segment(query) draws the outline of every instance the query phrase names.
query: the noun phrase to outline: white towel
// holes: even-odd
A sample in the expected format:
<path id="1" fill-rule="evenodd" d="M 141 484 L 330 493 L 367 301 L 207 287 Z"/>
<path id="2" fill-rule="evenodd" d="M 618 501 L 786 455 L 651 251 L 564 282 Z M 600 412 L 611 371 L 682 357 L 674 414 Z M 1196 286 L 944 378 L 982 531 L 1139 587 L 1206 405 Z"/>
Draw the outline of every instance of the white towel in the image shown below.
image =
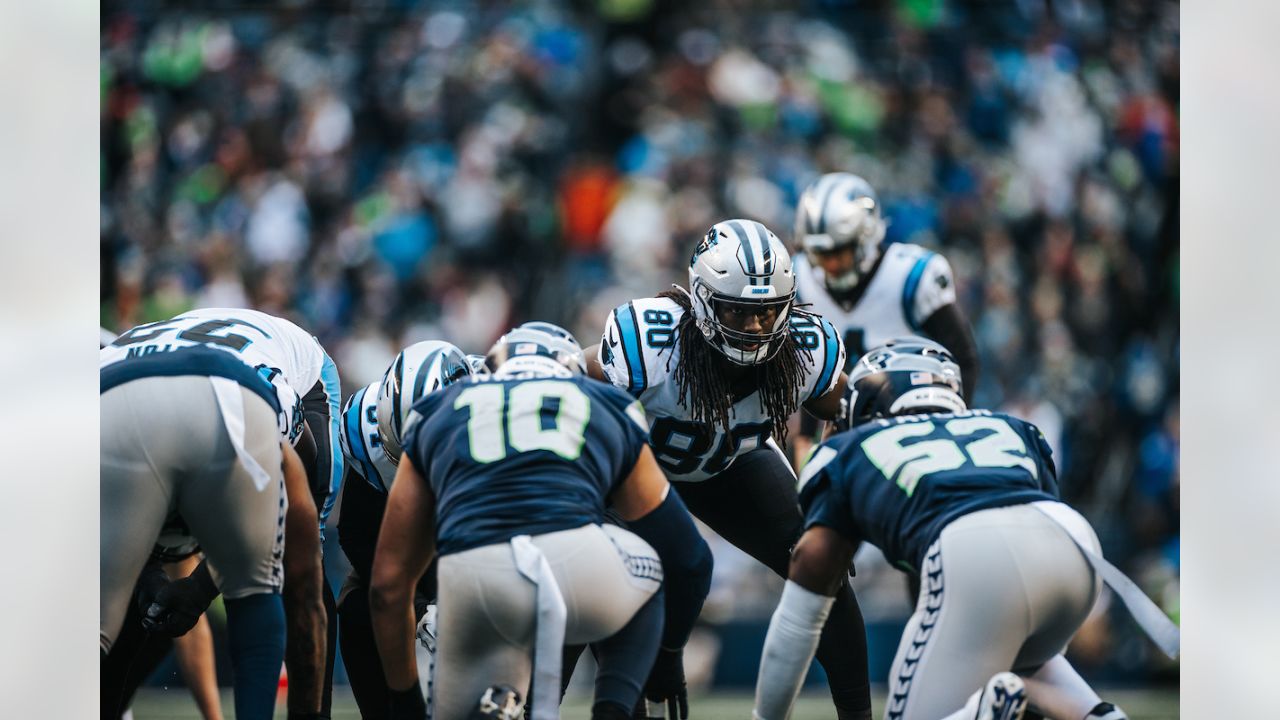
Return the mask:
<path id="1" fill-rule="evenodd" d="M 1180 630 L 1154 602 L 1127 576 L 1103 557 L 1086 520 L 1067 505 L 1054 501 L 1039 501 L 1031 504 L 1063 527 L 1076 543 L 1105 584 L 1109 586 L 1123 602 L 1139 625 L 1163 652 L 1172 659 L 1176 658 L 1180 649 Z"/>
<path id="2" fill-rule="evenodd" d="M 259 492 L 263 491 L 270 482 L 270 476 L 247 450 L 244 444 L 245 423 L 243 398 L 241 385 L 234 380 L 216 376 L 209 377 L 224 423 L 237 456 L 253 480 Z"/>
<path id="3" fill-rule="evenodd" d="M 550 720 L 559 719 L 560 677 L 567 608 L 550 566 L 542 552 L 532 543 L 529 535 L 520 535 L 511 539 L 516 567 L 521 574 L 536 586 L 536 618 L 535 633 L 533 691 L 530 699 L 532 720 Z"/>

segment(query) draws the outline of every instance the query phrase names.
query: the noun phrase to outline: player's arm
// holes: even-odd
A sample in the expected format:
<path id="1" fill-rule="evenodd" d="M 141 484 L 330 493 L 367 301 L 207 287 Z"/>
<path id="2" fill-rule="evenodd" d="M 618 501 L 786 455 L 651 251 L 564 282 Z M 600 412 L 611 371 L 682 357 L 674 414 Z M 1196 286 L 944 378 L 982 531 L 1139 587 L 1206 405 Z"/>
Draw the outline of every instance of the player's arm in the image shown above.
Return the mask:
<path id="1" fill-rule="evenodd" d="M 692 518 L 680 497 L 667 480 L 648 445 L 642 450 L 630 475 L 614 492 L 612 499 L 614 508 L 630 530 L 653 546 L 663 564 L 668 612 L 661 646 L 673 650 L 683 647 L 709 590 L 713 560 L 709 547 L 698 532 Z"/>
<path id="2" fill-rule="evenodd" d="M 939 254 L 930 253 L 919 261 L 925 263 L 919 282 L 916 286 L 911 309 L 911 321 L 922 332 L 948 349 L 956 359 L 962 376 L 965 403 L 970 403 L 979 378 L 979 363 L 977 350 L 971 326 L 958 305 L 952 269 L 946 258 Z"/>
<path id="3" fill-rule="evenodd" d="M 599 360 L 599 356 L 601 345 L 598 343 L 583 349 L 587 370 L 587 375 L 593 379 L 604 382 L 609 382 L 609 381 Z"/>
<path id="4" fill-rule="evenodd" d="M 925 334 L 948 349 L 955 358 L 960 367 L 964 398 L 967 404 L 972 402 L 973 394 L 978 382 L 980 367 L 976 343 L 970 324 L 957 303 L 952 303 L 939 308 L 922 323 L 921 328 Z"/>
<path id="5" fill-rule="evenodd" d="M 205 615 L 201 614 L 192 630 L 174 641 L 175 654 L 185 681 L 198 707 L 202 717 L 208 720 L 219 720 L 222 715 L 214 661 L 214 648 L 210 623 Z M 173 578 L 182 578 L 190 574 L 198 564 L 198 556 L 192 555 L 183 560 L 165 565 L 166 572 Z"/>
<path id="6" fill-rule="evenodd" d="M 683 650 L 710 588 L 713 559 L 709 548 L 698 532 L 686 508 L 658 465 L 648 445 L 642 447 L 634 469 L 613 495 L 613 508 L 628 524 L 629 529 L 655 548 L 663 565 L 664 575 L 664 628 L 657 656 L 644 688 L 645 697 L 652 702 L 666 702 L 671 718 L 688 718 L 688 706 L 683 667 Z"/>
<path id="7" fill-rule="evenodd" d="M 392 697 L 392 705 L 399 712 L 425 710 L 418 677 L 414 650 L 415 620 L 413 603 L 414 585 L 426 569 L 435 552 L 435 496 L 426 480 L 417 469 L 406 451 L 399 466 L 390 493 L 373 562 L 370 596 L 372 622 L 379 653 Z"/>
<path id="8" fill-rule="evenodd" d="M 780 602 L 771 619 L 760 665 L 753 718 L 765 720 L 784 720 L 789 714 L 814 654 L 837 591 L 843 582 L 853 557 L 855 545 L 831 528 L 815 524 L 807 530 L 792 553 L 789 574 Z"/>
<path id="9" fill-rule="evenodd" d="M 317 510 L 312 499 L 306 473 L 299 456 L 287 442 L 282 442 L 284 478 L 288 502 L 285 521 L 284 598 L 287 627 L 286 662 L 290 677 L 289 713 L 317 713 L 320 709 L 325 674 L 327 621 L 322 595 L 323 578 L 318 528 L 319 522 Z"/>
<path id="10" fill-rule="evenodd" d="M 815 417 L 823 420 L 832 421 L 839 419 L 841 411 L 841 402 L 847 386 L 847 377 L 844 372 L 840 372 L 834 385 L 826 392 L 814 399 L 808 401 L 803 405 L 804 409 Z"/>

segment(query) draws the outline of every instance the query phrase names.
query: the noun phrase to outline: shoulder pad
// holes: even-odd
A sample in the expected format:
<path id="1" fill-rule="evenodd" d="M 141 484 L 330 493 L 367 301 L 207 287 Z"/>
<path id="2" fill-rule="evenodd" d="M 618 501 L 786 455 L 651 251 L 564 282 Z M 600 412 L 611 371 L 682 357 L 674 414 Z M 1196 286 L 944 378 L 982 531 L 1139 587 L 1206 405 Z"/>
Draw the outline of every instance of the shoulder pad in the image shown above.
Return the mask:
<path id="1" fill-rule="evenodd" d="M 670 352 L 674 344 L 675 330 L 682 315 L 681 307 L 673 301 L 663 298 L 647 298 L 632 301 L 619 306 L 610 313 L 601 341 L 599 360 L 606 374 L 614 385 L 637 397 L 653 384 L 662 370 L 658 358 L 659 353 Z"/>
<path id="2" fill-rule="evenodd" d="M 820 315 L 793 313 L 790 323 L 792 336 L 807 354 L 807 361 L 802 361 L 806 369 L 806 393 L 802 402 L 813 400 L 827 393 L 834 386 L 845 363 L 845 350 L 843 342 L 832 323 Z"/>

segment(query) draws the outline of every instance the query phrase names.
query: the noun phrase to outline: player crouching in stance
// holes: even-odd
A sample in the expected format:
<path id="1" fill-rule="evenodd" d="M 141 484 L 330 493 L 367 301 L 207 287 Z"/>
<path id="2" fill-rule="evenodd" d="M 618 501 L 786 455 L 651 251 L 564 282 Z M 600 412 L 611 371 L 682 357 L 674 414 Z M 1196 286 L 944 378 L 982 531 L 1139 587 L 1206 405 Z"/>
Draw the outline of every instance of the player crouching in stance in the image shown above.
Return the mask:
<path id="1" fill-rule="evenodd" d="M 298 680 L 289 693 L 290 718 L 319 717 L 326 646 L 317 514 L 300 458 L 283 435 L 302 423 L 297 403 L 286 411 L 278 392 L 258 371 L 229 352 L 199 345 L 181 349 L 115 358 L 105 351 L 101 368 L 100 637 L 104 658 L 121 626 L 133 587 L 169 515 L 179 512 L 205 552 L 213 584 L 225 596 L 237 718 L 266 719 L 272 718 L 280 668 L 286 652 L 286 602 L 289 608 L 288 652 Z"/>
<path id="2" fill-rule="evenodd" d="M 1111 586 L 1167 653 L 1176 653 L 1178 631 L 1136 587 L 1101 557 L 1097 538 L 1085 519 L 1057 499 L 1056 471 L 1047 444 L 1035 426 L 1005 414 L 965 409 L 958 366 L 943 347 L 924 339 L 889 343 L 861 357 L 850 376 L 844 423 L 850 428 L 820 445 L 799 479 L 807 529 L 793 553 L 788 581 L 768 632 L 756 690 L 755 719 L 783 720 L 788 714 L 813 653 L 819 631 L 858 543 L 865 540 L 881 548 L 891 563 L 922 576 L 921 591 L 894 661 L 885 717 L 890 720 L 1018 719 L 1028 704 L 1052 720 L 1124 719 L 1123 712 L 1100 699 L 1061 655 L 1069 641 L 1090 612 L 1104 582 Z"/>
<path id="3" fill-rule="evenodd" d="M 425 397 L 414 406 L 403 428 L 404 449 L 381 528 L 373 568 L 371 602 L 376 639 L 392 697 L 392 718 L 425 718 L 413 652 L 413 585 L 437 551 L 439 583 L 437 656 L 433 716 L 436 720 L 461 720 L 474 716 L 510 718 L 522 708 L 515 689 L 531 688 L 533 720 L 558 717 L 562 644 L 597 644 L 599 669 L 592 718 L 629 718 L 657 652 L 664 621 L 663 565 L 711 553 L 649 451 L 642 409 L 624 393 L 581 376 L 582 356 L 553 346 L 545 333 L 516 330 L 501 338 L 487 356 L 492 377 L 472 378 Z M 601 525 L 608 501 L 631 529 Z M 710 562 L 703 576 L 680 587 L 696 587 L 699 607 L 709 585 Z"/>
<path id="4" fill-rule="evenodd" d="M 410 407 L 424 395 L 440 390 L 472 374 L 472 369 L 462 351 L 448 342 L 431 340 L 416 343 L 403 349 L 380 378 L 352 394 L 343 408 L 341 442 L 347 472 L 338 517 L 339 542 L 352 567 L 338 597 L 339 640 L 352 691 L 364 720 L 380 720 L 386 717 L 389 697 L 375 641 L 368 602 L 369 584 L 378 534 L 386 507 L 388 490 L 394 479 L 401 452 L 401 429 L 410 412 Z M 434 574 L 428 571 L 418 583 L 414 598 L 415 616 L 423 619 L 435 594 Z"/>
<path id="5" fill-rule="evenodd" d="M 804 530 L 797 499 L 796 478 L 778 443 L 785 442 L 788 418 L 801 407 L 823 420 L 837 419 L 845 382 L 844 346 L 834 327 L 825 319 L 794 307 L 795 283 L 791 260 L 780 240 L 763 224 L 749 220 L 726 220 L 711 227 L 694 250 L 689 263 L 689 290 L 676 286 L 654 298 L 637 299 L 616 308 L 608 317 L 592 373 L 642 401 L 649 424 L 653 454 L 693 515 L 737 547 L 785 578 L 792 547 Z M 816 656 L 825 669 L 837 719 L 869 720 L 871 713 L 865 630 L 857 600 L 846 584 L 840 590 Z M 661 699 L 666 687 L 683 687 L 681 657 L 664 651 L 657 668 L 667 681 L 645 688 L 649 700 Z"/>

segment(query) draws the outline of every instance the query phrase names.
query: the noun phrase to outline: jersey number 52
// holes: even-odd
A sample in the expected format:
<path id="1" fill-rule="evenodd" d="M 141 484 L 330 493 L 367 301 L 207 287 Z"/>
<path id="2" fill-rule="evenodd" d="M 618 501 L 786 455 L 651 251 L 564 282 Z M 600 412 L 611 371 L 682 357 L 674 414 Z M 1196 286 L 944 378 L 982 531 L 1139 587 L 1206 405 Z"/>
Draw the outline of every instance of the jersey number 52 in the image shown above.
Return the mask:
<path id="1" fill-rule="evenodd" d="M 918 422 L 889 427 L 870 436 L 860 444 L 867 458 L 890 480 L 897 476 L 896 483 L 909 497 L 922 477 L 932 473 L 957 469 L 970 460 L 977 467 L 1021 467 L 1037 478 L 1036 464 L 1027 456 L 1025 442 L 1004 420 L 990 417 L 972 417 L 949 420 L 943 427 L 952 436 L 968 436 L 983 430 L 991 430 L 990 434 L 968 442 L 963 448 L 953 439 L 924 440 L 904 445 L 903 441 L 931 434 L 935 429 L 934 422 Z"/>

